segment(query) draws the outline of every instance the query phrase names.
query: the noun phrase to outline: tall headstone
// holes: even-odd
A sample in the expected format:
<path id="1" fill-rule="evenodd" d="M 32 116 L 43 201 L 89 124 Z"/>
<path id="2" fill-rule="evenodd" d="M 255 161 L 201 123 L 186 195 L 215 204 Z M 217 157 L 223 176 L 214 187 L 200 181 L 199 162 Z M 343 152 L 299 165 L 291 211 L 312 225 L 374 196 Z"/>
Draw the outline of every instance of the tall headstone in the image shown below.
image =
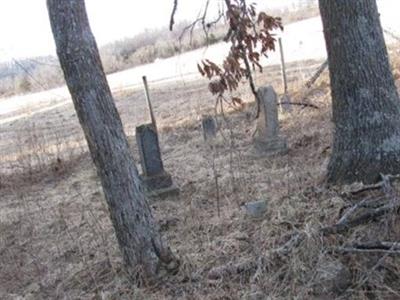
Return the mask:
<path id="1" fill-rule="evenodd" d="M 259 89 L 257 93 L 260 103 L 260 113 L 257 124 L 257 132 L 255 138 L 255 142 L 256 148 L 268 155 L 284 153 L 288 152 L 287 151 L 287 142 L 286 138 L 282 137 L 279 132 L 279 128 L 277 95 L 272 86 L 258 88 Z"/>
<path id="2" fill-rule="evenodd" d="M 139 154 L 142 171 L 141 178 L 146 190 L 147 196 L 165 196 L 178 193 L 179 191 L 172 181 L 171 175 L 164 170 L 159 143 L 157 130 L 154 124 L 150 123 L 151 124 L 146 124 L 136 127 L 136 138 L 139 151 Z"/>

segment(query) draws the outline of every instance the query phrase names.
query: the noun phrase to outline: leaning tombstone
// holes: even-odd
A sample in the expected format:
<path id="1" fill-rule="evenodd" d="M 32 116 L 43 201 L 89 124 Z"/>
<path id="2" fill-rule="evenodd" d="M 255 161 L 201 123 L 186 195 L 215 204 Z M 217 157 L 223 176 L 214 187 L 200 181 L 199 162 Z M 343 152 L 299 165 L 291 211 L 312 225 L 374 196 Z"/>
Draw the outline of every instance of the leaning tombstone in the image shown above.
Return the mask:
<path id="1" fill-rule="evenodd" d="M 139 154 L 142 171 L 141 178 L 144 185 L 146 194 L 150 197 L 165 197 L 171 195 L 175 195 L 179 192 L 178 188 L 174 185 L 170 174 L 165 171 L 162 160 L 157 131 L 154 124 L 150 123 L 151 124 L 146 124 L 136 127 L 136 138 L 139 151 Z"/>
<path id="2" fill-rule="evenodd" d="M 257 149 L 268 155 L 287 153 L 287 139 L 279 134 L 279 128 L 277 95 L 272 86 L 259 88 L 257 94 L 260 104 L 260 114 L 257 123 L 257 130 L 255 138 L 255 145 Z"/>
<path id="3" fill-rule="evenodd" d="M 203 137 L 206 142 L 213 141 L 211 140 L 215 139 L 217 131 L 217 125 L 215 120 L 212 116 L 208 115 L 204 115 L 203 117 L 202 115 L 202 125 Z"/>

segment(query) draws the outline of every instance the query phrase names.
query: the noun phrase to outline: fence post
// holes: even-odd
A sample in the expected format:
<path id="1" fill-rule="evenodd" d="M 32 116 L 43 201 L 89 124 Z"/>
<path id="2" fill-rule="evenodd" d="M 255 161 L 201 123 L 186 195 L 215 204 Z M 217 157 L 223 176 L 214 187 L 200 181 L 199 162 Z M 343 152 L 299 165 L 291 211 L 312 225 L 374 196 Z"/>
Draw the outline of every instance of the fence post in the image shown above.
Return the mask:
<path id="1" fill-rule="evenodd" d="M 152 106 L 150 98 L 148 85 L 146 76 L 144 76 L 142 77 L 144 86 L 145 92 L 146 101 L 148 108 L 150 114 L 151 122 L 154 126 L 156 128 L 157 128 L 156 123 L 155 117 L 154 115 Z"/>
<path id="2" fill-rule="evenodd" d="M 290 100 L 290 98 L 288 94 L 288 88 L 286 72 L 285 60 L 284 56 L 284 52 L 281 38 L 278 39 L 280 52 L 281 64 L 282 80 L 284 88 L 284 94 L 281 100 L 280 107 L 281 105 L 281 111 L 287 111 L 285 112 L 291 111 Z"/>

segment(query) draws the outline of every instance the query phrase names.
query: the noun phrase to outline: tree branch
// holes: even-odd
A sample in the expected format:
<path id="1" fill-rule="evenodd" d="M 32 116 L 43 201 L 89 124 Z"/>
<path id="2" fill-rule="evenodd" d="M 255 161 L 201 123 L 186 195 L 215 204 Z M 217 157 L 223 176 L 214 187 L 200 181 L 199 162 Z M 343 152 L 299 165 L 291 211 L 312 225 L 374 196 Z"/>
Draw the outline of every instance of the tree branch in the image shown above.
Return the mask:
<path id="1" fill-rule="evenodd" d="M 316 109 L 319 109 L 319 107 L 315 105 L 310 103 L 300 102 L 296 102 L 282 101 L 284 102 L 279 102 L 278 105 L 294 105 L 299 106 L 308 107 Z"/>
<path id="2" fill-rule="evenodd" d="M 172 31 L 173 29 L 173 25 L 174 27 L 175 22 L 174 18 L 176 13 L 178 4 L 178 0 L 174 0 L 173 7 L 170 19 L 169 30 Z"/>

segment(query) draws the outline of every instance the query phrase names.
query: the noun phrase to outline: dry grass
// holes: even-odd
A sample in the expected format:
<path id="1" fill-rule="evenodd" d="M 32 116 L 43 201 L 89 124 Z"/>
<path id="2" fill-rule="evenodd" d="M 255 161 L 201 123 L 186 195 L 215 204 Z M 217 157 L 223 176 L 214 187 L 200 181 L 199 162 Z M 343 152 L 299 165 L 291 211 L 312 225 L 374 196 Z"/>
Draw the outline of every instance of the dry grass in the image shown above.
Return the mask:
<path id="1" fill-rule="evenodd" d="M 60 107 L 46 113 L 46 119 L 39 113 L 28 119 L 20 119 L 1 126 L 1 137 L 7 137 L 8 144 L 1 144 L 2 165 L 11 166 L 24 158 L 26 153 L 39 154 L 38 163 L 26 163 L 32 170 L 32 176 L 27 178 L 2 169 L 0 177 L 4 184 L 1 190 L 0 213 L 0 299 L 51 299 L 311 299 L 316 297 L 318 267 L 328 262 L 341 263 L 349 268 L 352 278 L 351 285 L 340 299 L 395 299 L 399 297 L 399 257 L 387 257 L 375 268 L 382 255 L 333 255 L 329 249 L 350 241 L 376 239 L 378 233 L 382 240 L 399 240 L 399 220 L 394 218 L 391 223 L 381 222 L 359 227 L 345 234 L 324 238 L 317 232 L 321 226 L 336 223 L 344 207 L 351 204 L 350 200 L 340 196 L 340 190 L 328 189 L 323 185 L 324 173 L 329 156 L 332 127 L 327 77 L 326 73 L 317 83 L 308 98 L 310 102 L 319 106 L 319 110 L 294 108 L 294 113 L 281 115 L 282 132 L 289 140 L 289 154 L 282 156 L 264 157 L 254 150 L 252 140 L 254 106 L 249 102 L 240 112 L 226 111 L 226 119 L 219 117 L 222 127 L 217 139 L 215 150 L 211 150 L 203 143 L 199 116 L 213 111 L 213 104 L 204 81 L 176 83 L 152 88 L 153 103 L 159 122 L 161 143 L 165 167 L 181 190 L 180 197 L 152 202 L 151 206 L 163 233 L 182 260 L 182 268 L 176 276 L 167 278 L 156 286 L 136 290 L 127 282 L 99 182 L 86 149 L 82 146 L 82 135 L 71 105 Z M 134 127 L 148 120 L 142 91 L 132 90 L 116 95 L 117 104 L 136 159 L 137 151 L 133 137 Z M 245 216 L 240 204 L 257 199 L 268 200 L 268 210 L 264 218 L 255 220 Z M 234 265 L 254 261 L 256 269 L 225 275 L 218 279 L 210 279 L 209 273 L 215 266 Z M 290 66 L 291 72 L 291 93 L 296 100 L 303 94 L 301 76 L 307 77 L 302 70 L 306 63 Z M 284 244 L 293 232 L 305 232 L 307 238 L 288 255 L 278 255 L 273 250 Z M 256 78 L 259 84 L 273 84 L 279 93 L 281 89 L 278 68 L 272 67 L 265 73 L 271 75 Z M 217 217 L 215 184 L 210 163 L 214 155 L 218 174 L 221 200 L 221 218 Z M 63 173 L 50 172 L 52 162 L 62 154 Z M 252 100 L 248 90 L 243 87 L 238 93 L 245 99 Z M 44 139 L 31 140 L 21 145 L 30 136 L 29 131 Z M 31 180 L 40 164 L 43 172 L 36 180 Z M 331 299 L 336 296 L 324 294 L 321 299 Z M 40 150 L 30 151 L 37 143 Z M 80 155 L 70 156 L 71 149 Z M 16 153 L 15 157 L 5 156 L 10 153 Z"/>

